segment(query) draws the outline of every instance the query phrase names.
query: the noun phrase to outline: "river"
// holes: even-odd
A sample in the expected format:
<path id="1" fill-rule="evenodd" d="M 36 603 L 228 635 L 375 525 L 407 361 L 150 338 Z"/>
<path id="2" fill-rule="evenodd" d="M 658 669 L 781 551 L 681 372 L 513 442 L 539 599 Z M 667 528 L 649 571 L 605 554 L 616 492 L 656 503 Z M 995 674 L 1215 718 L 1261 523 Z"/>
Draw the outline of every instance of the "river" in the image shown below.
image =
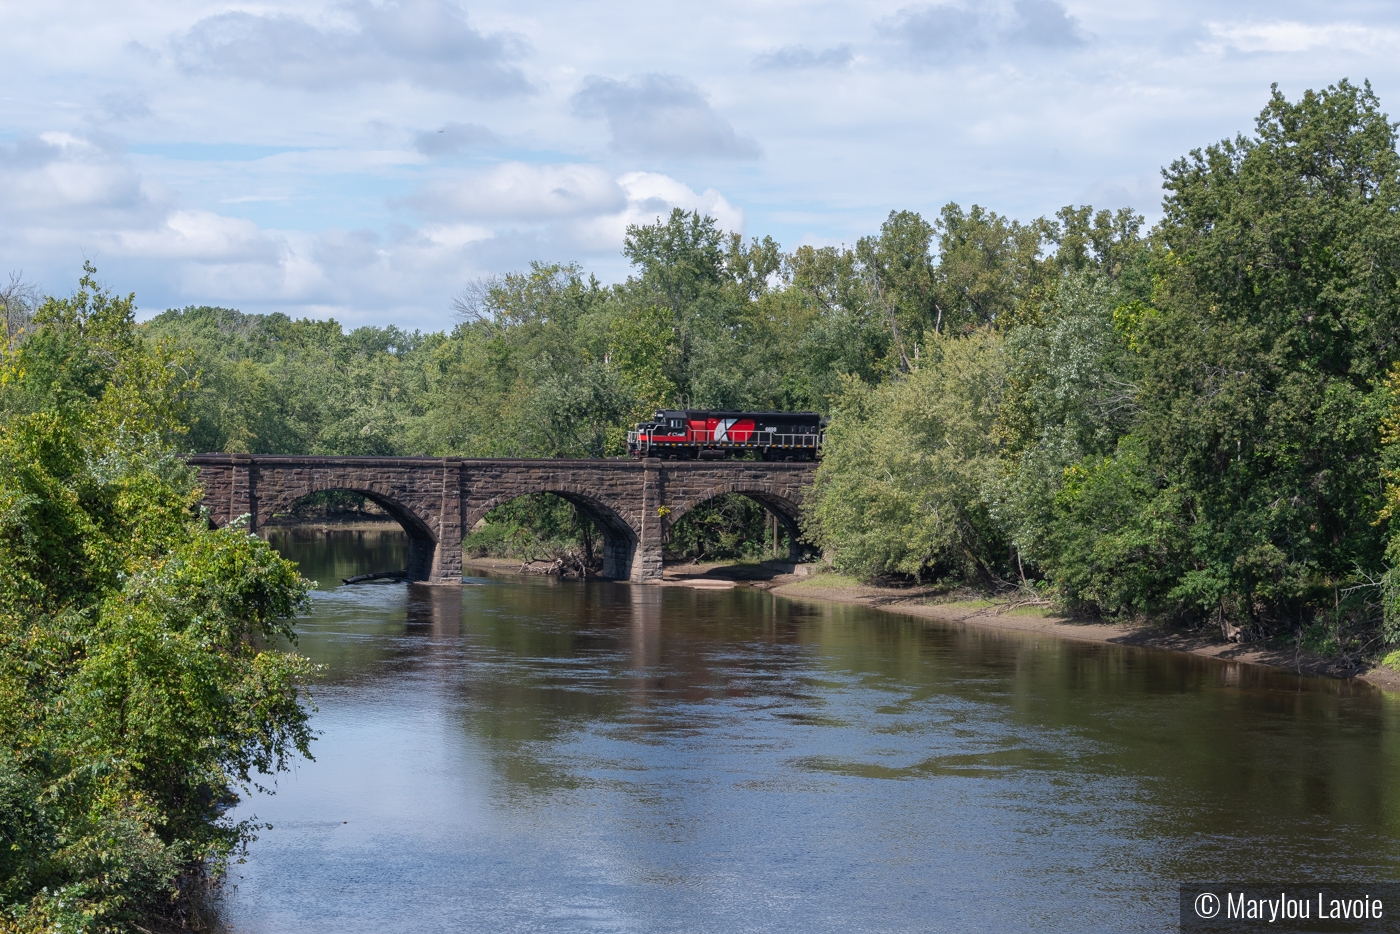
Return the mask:
<path id="1" fill-rule="evenodd" d="M 273 544 L 324 584 L 300 627 L 300 649 L 327 669 L 315 688 L 315 758 L 276 780 L 276 795 L 251 795 L 235 813 L 270 823 L 229 875 L 221 910 L 229 932 L 802 932 L 1177 931 L 1177 883 L 1196 880 L 1375 881 L 1400 879 L 1400 704 L 1372 687 L 1175 654 L 960 627 L 844 605 L 790 602 L 750 588 L 710 591 L 502 576 L 469 580 L 462 588 L 393 584 L 329 587 L 347 574 L 401 566 L 402 536 L 376 532 L 274 533 Z"/>

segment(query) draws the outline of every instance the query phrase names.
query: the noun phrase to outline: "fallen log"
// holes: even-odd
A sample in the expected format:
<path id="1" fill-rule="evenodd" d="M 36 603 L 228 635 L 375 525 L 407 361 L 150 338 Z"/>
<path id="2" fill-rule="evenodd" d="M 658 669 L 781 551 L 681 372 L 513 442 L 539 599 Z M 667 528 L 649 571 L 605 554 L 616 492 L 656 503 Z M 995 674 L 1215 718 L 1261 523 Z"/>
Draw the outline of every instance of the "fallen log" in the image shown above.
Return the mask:
<path id="1" fill-rule="evenodd" d="M 574 578 L 584 580 L 596 575 L 596 571 L 588 566 L 586 562 L 573 552 L 562 552 L 556 551 L 552 559 L 530 559 L 523 562 L 520 567 L 518 573 L 532 573 L 568 579 Z"/>
<path id="2" fill-rule="evenodd" d="M 348 578 L 342 578 L 342 583 L 347 585 L 380 580 L 408 580 L 408 570 L 404 570 L 387 571 L 355 576 Z"/>

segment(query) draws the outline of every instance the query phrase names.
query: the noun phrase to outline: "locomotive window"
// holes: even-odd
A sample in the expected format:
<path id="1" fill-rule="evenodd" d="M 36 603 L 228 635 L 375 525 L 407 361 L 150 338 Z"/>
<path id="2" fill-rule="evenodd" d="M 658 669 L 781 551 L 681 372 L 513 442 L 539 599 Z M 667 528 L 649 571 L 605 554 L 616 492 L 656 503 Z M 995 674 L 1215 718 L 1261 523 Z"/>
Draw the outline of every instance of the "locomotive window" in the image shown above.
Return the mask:
<path id="1" fill-rule="evenodd" d="M 682 422 L 677 419 L 671 419 L 670 422 L 670 427 L 674 428 L 678 428 L 682 427 Z"/>

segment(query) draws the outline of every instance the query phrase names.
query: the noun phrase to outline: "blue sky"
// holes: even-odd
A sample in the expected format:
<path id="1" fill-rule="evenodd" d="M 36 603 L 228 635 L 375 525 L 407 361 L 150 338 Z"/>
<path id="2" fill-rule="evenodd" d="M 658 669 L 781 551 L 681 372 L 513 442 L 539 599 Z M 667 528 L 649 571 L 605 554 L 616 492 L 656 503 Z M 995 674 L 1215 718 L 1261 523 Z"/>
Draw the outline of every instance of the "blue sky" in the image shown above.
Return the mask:
<path id="1" fill-rule="evenodd" d="M 1376 3 L 1241 3 L 1024 0 L 952 2 L 707 2 L 370 0 L 272 3 L 54 0 L 0 6 L 9 55 L 0 103 L 0 272 L 19 271 L 49 292 L 70 291 L 86 256 L 113 289 L 135 292 L 144 313 L 197 303 L 428 329 L 451 324 L 451 300 L 470 280 L 543 261 L 576 261 L 608 282 L 628 272 L 619 251 L 626 224 L 649 221 L 676 206 L 701 210 L 747 235 L 773 235 L 782 245 L 852 243 L 897 208 L 933 215 L 950 199 L 1028 220 L 1071 202 L 1157 214 L 1161 167 L 1192 149 L 1250 129 L 1274 82 L 1290 97 L 1345 77 L 1371 81 L 1390 113 L 1400 113 L 1400 5 Z"/>

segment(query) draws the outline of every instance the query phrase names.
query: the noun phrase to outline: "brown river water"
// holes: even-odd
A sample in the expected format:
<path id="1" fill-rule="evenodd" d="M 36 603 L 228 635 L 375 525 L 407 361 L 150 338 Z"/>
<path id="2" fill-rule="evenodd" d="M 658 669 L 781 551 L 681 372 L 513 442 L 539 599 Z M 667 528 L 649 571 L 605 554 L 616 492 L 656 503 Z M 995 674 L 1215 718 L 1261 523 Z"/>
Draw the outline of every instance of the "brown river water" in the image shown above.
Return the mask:
<path id="1" fill-rule="evenodd" d="M 503 576 L 470 579 L 462 588 L 391 584 L 332 587 L 344 575 L 402 566 L 404 542 L 398 533 L 280 531 L 271 541 L 322 585 L 300 630 L 300 650 L 328 668 L 315 693 L 316 757 L 277 779 L 275 795 L 251 794 L 235 813 L 270 823 L 229 876 L 220 910 L 229 932 L 830 932 L 1177 931 L 1177 884 L 1205 879 L 1400 882 L 1400 699 L 1363 685 L 1156 651 L 957 627 L 844 605 L 792 602 L 749 588 L 709 591 Z"/>

